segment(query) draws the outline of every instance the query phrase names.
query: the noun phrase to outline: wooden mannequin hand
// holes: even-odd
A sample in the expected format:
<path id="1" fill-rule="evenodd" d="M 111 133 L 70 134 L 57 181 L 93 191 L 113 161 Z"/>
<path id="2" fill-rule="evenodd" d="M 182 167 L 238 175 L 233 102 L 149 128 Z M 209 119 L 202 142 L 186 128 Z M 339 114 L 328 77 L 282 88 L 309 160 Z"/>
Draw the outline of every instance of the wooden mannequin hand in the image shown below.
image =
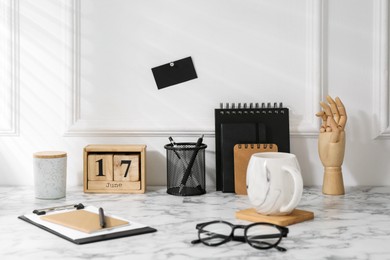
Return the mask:
<path id="1" fill-rule="evenodd" d="M 319 134 L 318 146 L 319 156 L 322 163 L 325 168 L 332 167 L 341 167 L 343 162 L 345 149 L 345 132 L 340 130 L 339 136 L 337 142 L 331 142 L 333 133 L 329 132 L 324 132 Z"/>
<path id="2" fill-rule="evenodd" d="M 324 176 L 323 193 L 336 195 L 344 194 L 344 190 L 341 167 L 343 162 L 345 150 L 345 133 L 344 129 L 346 124 L 347 118 L 345 107 L 339 98 L 333 99 L 329 96 L 326 97 L 329 104 L 322 102 L 319 103 L 324 110 L 319 112 L 315 115 L 322 118 L 322 124 L 320 130 L 318 141 L 318 150 L 320 159 L 324 167 Z"/>
<path id="3" fill-rule="evenodd" d="M 346 111 L 344 106 L 340 99 L 336 97 L 335 101 L 329 96 L 327 96 L 327 100 L 329 104 L 322 102 L 319 103 L 324 110 L 319 112 L 315 115 L 322 118 L 322 123 L 319 136 L 318 143 L 319 156 L 324 167 L 341 167 L 344 158 L 345 144 L 345 133 L 344 129 L 346 124 L 347 118 Z"/>

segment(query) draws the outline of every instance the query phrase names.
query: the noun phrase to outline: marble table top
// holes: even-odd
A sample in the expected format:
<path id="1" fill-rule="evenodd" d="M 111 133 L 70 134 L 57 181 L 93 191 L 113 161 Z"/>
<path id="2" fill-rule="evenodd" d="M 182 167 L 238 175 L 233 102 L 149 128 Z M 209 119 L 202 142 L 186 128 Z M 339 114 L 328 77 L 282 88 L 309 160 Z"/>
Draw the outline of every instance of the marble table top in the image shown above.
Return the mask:
<path id="1" fill-rule="evenodd" d="M 146 194 L 85 194 L 80 186 L 68 188 L 66 198 L 57 200 L 45 200 L 35 199 L 33 187 L 14 187 L 0 187 L 0 259 L 172 259 L 322 259 L 390 259 L 390 187 L 346 187 L 346 196 L 331 196 L 323 195 L 320 187 L 305 187 L 301 202 L 297 208 L 314 212 L 315 218 L 309 221 L 289 226 L 290 231 L 287 238 L 283 239 L 280 245 L 287 248 L 287 252 L 280 252 L 274 249 L 268 250 L 257 250 L 244 243 L 238 242 L 230 242 L 217 247 L 209 247 L 202 244 L 191 245 L 191 241 L 197 238 L 196 223 L 220 219 L 236 224 L 247 224 L 251 222 L 235 219 L 235 211 L 251 208 L 247 196 L 212 191 L 200 196 L 184 197 L 169 195 L 164 187 L 148 187 Z M 32 209 L 69 204 L 80 203 L 102 207 L 109 213 L 156 228 L 158 232 L 82 245 L 76 245 L 17 218 L 19 215 L 31 213 Z"/>

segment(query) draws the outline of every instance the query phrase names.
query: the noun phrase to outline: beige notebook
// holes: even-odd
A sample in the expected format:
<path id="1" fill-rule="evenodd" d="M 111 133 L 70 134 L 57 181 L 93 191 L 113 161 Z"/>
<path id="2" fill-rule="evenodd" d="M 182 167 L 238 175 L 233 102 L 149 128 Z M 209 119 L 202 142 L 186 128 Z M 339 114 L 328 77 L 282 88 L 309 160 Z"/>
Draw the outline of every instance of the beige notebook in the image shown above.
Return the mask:
<path id="1" fill-rule="evenodd" d="M 277 152 L 278 148 L 276 144 L 236 144 L 234 147 L 234 175 L 235 193 L 239 195 L 247 195 L 246 182 L 246 173 L 248 164 L 252 154 L 262 152 Z"/>
<path id="2" fill-rule="evenodd" d="M 121 226 L 128 225 L 130 222 L 107 216 L 105 216 L 105 224 L 106 224 L 105 228 L 101 228 L 99 218 L 99 214 L 95 213 L 85 210 L 74 210 L 72 211 L 42 216 L 41 219 L 47 221 L 60 225 L 78 230 L 87 233 L 92 233 L 94 232 Z"/>

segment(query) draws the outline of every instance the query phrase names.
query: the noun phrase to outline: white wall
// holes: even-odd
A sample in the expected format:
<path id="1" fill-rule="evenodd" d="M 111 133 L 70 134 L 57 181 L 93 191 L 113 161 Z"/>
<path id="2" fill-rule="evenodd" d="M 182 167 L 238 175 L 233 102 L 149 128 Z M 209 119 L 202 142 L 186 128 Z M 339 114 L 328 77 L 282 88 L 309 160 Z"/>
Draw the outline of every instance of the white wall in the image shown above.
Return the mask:
<path id="1" fill-rule="evenodd" d="M 317 130 L 320 123 L 314 115 L 319 109 L 319 103 L 327 94 L 340 97 L 346 106 L 348 114 L 346 155 L 343 167 L 345 185 L 390 185 L 388 154 L 389 150 L 388 61 L 388 0 L 319 1 L 287 0 L 272 1 L 174 0 L 168 1 L 80 0 L 1 0 L 3 13 L 1 17 L 1 64 L 0 185 L 29 185 L 33 184 L 32 167 L 32 153 L 41 150 L 64 150 L 68 152 L 68 185 L 82 185 L 82 150 L 86 145 L 96 143 L 147 144 L 147 185 L 166 185 L 165 145 L 170 135 L 178 141 L 195 141 L 200 134 L 205 134 L 207 175 L 207 185 L 215 186 L 215 162 L 213 109 L 221 102 L 266 102 L 281 101 L 290 108 L 291 152 L 296 154 L 301 165 L 305 185 L 322 185 L 322 167 L 317 155 Z M 191 55 L 199 78 L 164 90 L 157 90 L 150 68 Z"/>

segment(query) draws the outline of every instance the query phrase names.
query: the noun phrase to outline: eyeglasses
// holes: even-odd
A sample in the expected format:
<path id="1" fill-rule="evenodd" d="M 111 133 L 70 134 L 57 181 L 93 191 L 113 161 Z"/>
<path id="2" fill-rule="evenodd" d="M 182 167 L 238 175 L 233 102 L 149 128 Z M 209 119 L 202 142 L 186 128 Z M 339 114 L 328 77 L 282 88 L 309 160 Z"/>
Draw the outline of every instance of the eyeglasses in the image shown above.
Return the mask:
<path id="1" fill-rule="evenodd" d="M 201 223 L 196 225 L 196 229 L 198 229 L 198 239 L 191 242 L 193 244 L 202 243 L 208 246 L 218 246 L 232 240 L 235 241 L 245 242 L 254 248 L 263 250 L 273 248 L 283 252 L 288 250 L 277 245 L 282 241 L 282 237 L 287 237 L 289 230 L 289 228 L 269 223 L 259 222 L 248 225 L 234 225 L 225 221 L 210 221 L 212 222 Z M 236 229 L 244 229 L 244 236 L 237 236 L 233 234 Z"/>

